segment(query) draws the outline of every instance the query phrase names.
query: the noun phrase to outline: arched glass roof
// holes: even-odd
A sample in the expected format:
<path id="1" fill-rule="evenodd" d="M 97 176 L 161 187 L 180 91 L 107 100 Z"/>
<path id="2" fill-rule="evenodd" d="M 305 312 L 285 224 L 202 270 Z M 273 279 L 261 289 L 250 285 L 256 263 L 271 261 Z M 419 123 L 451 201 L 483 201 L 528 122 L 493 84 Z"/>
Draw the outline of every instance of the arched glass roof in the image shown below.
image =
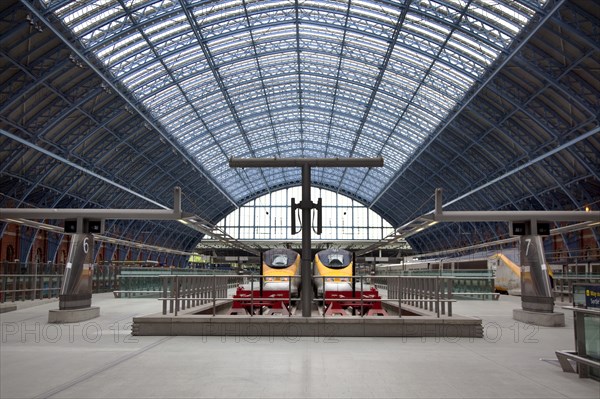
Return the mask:
<path id="1" fill-rule="evenodd" d="M 99 59 L 114 81 L 125 87 L 144 108 L 180 143 L 216 183 L 239 204 L 256 194 L 300 181 L 300 170 L 244 170 L 228 168 L 229 157 L 385 157 L 386 166 L 377 169 L 315 170 L 313 182 L 345 192 L 369 205 L 416 151 L 478 82 L 524 27 L 545 4 L 546 0 L 345 1 L 239 0 L 218 1 L 166 0 L 103 0 L 82 2 L 41 0 L 75 35 L 88 53 Z"/>

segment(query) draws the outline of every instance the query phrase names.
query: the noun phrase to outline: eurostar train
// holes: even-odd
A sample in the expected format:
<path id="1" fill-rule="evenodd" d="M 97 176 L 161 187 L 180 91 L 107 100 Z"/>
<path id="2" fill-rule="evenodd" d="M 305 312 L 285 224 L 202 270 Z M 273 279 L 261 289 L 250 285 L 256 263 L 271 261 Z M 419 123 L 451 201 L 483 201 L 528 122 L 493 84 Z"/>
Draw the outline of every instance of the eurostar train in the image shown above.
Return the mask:
<path id="1" fill-rule="evenodd" d="M 290 288 L 290 277 L 296 276 L 291 279 L 291 294 L 298 294 L 300 283 L 301 258 L 300 254 L 292 250 L 280 248 L 268 250 L 263 253 L 262 270 L 262 275 L 265 276 L 263 280 L 263 291 L 288 291 Z"/>
<path id="2" fill-rule="evenodd" d="M 325 283 L 325 292 L 336 291 L 352 291 L 353 261 L 353 254 L 347 250 L 339 249 L 329 249 L 318 252 L 315 256 L 313 268 L 314 282 L 316 290 L 316 297 L 323 298 L 323 284 Z"/>

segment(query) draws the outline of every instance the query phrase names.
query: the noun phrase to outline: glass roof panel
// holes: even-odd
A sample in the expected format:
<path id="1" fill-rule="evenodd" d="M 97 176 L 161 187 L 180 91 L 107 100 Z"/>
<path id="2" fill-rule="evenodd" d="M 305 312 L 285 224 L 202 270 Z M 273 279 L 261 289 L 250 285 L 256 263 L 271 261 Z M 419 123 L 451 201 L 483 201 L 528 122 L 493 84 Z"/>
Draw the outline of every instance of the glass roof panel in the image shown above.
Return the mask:
<path id="1" fill-rule="evenodd" d="M 335 187 L 367 202 L 374 199 L 430 134 L 434 132 L 530 20 L 548 0 L 437 0 L 413 1 L 405 14 L 403 1 L 339 0 L 309 0 L 297 3 L 289 0 L 232 0 L 207 2 L 199 0 L 97 0 L 70 2 L 42 1 L 79 38 L 81 43 L 102 62 L 115 80 L 122 84 L 159 123 L 188 150 L 213 181 L 237 201 L 299 179 L 299 171 L 232 171 L 226 162 L 230 156 L 292 157 L 339 156 L 384 156 L 385 167 L 366 170 L 324 170 L 316 175 L 324 186 Z"/>

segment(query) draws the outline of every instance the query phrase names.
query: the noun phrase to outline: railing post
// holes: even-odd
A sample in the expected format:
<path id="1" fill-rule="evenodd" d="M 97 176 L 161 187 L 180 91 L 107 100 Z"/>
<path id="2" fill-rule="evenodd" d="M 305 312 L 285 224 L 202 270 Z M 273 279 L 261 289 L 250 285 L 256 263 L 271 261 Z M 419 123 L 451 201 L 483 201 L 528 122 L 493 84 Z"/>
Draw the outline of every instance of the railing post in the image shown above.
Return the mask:
<path id="1" fill-rule="evenodd" d="M 198 280 L 197 275 L 191 275 L 190 277 L 189 275 L 190 281 L 190 301 L 191 307 L 193 307 L 197 306 L 197 299 L 196 301 L 197 295 L 197 286 Z"/>
<path id="2" fill-rule="evenodd" d="M 204 274 L 201 279 L 200 286 L 200 293 L 201 299 L 200 304 L 202 304 L 202 305 L 207 303 L 207 298 L 206 300 L 207 295 L 208 277 Z"/>
<path id="3" fill-rule="evenodd" d="M 325 296 L 326 288 L 325 290 L 326 281 L 325 276 L 321 276 L 323 281 L 322 287 L 323 287 L 322 293 L 323 303 L 323 318 L 325 317 L 326 309 L 327 308 L 325 300 Z"/>
<path id="4" fill-rule="evenodd" d="M 7 278 L 4 274 L 1 278 L 1 287 L 0 287 L 2 294 L 0 297 L 0 303 L 2 303 L 6 302 L 6 296 L 7 292 L 6 287 Z"/>
<path id="5" fill-rule="evenodd" d="M 213 316 L 216 316 L 216 292 L 217 288 L 216 279 L 216 274 L 213 274 L 213 293 L 212 300 L 213 304 L 212 308 L 213 312 Z"/>
<path id="6" fill-rule="evenodd" d="M 361 276 L 360 279 L 360 290 L 361 310 L 361 317 L 365 316 L 364 315 L 364 307 L 363 298 L 364 294 L 363 285 L 363 276 Z"/>
<path id="7" fill-rule="evenodd" d="M 435 310 L 439 319 L 440 315 L 440 301 L 439 282 L 439 277 L 436 277 L 434 283 L 434 290 L 436 302 L 435 305 Z"/>
<path id="8" fill-rule="evenodd" d="M 178 314 L 179 306 L 179 284 L 178 275 L 176 275 L 175 278 L 175 316 L 179 315 Z"/>
<path id="9" fill-rule="evenodd" d="M 204 283 L 205 283 L 204 279 L 205 279 L 203 275 L 198 275 L 196 285 L 197 305 L 202 305 L 204 300 L 203 298 L 204 292 Z"/>
<path id="10" fill-rule="evenodd" d="M 451 317 L 452 317 L 452 304 L 451 299 L 452 301 L 453 282 L 454 281 L 453 278 L 451 278 L 449 279 L 448 290 L 448 316 Z"/>
<path id="11" fill-rule="evenodd" d="M 188 309 L 194 306 L 194 298 L 195 292 L 194 288 L 195 280 L 193 275 L 188 275 L 186 276 L 187 284 L 187 307 Z"/>
<path id="12" fill-rule="evenodd" d="M 434 278 L 429 277 L 426 281 L 426 288 L 427 286 L 426 294 L 426 298 L 427 302 L 426 303 L 426 307 L 429 311 L 433 311 L 434 309 L 434 304 L 433 302 L 434 296 L 433 292 Z"/>
<path id="13" fill-rule="evenodd" d="M 435 279 L 440 278 L 436 275 L 433 279 L 431 278 L 428 279 L 428 282 L 427 287 L 428 285 L 427 295 L 428 305 L 429 311 L 433 311 L 435 306 L 435 305 L 432 300 L 435 298 Z"/>
<path id="14" fill-rule="evenodd" d="M 423 285 L 424 287 L 424 281 L 422 277 L 421 276 L 418 280 L 418 292 L 419 308 L 424 309 L 424 303 L 423 299 L 424 295 L 424 290 Z"/>
<path id="15" fill-rule="evenodd" d="M 425 296 L 425 291 L 424 286 L 425 282 L 423 277 L 421 276 L 419 277 L 418 278 L 418 285 L 419 289 L 418 290 L 418 297 L 420 305 L 421 310 L 422 309 L 426 306 L 424 301 L 423 300 Z"/>
<path id="16" fill-rule="evenodd" d="M 38 265 L 36 264 L 34 264 L 34 273 L 32 287 L 33 287 L 33 291 L 32 300 L 35 300 L 37 296 L 37 279 Z"/>
<path id="17" fill-rule="evenodd" d="M 411 276 L 409 280 L 408 279 L 409 285 L 409 290 L 408 294 L 409 298 L 409 303 L 413 306 L 417 307 L 417 305 L 415 299 L 415 286 L 414 288 L 415 282 L 415 278 Z"/>
<path id="18" fill-rule="evenodd" d="M 431 283 L 431 279 L 430 277 L 426 277 L 423 281 L 423 285 L 424 289 L 423 291 L 424 307 L 425 310 L 430 310 L 430 312 L 433 308 L 431 307 L 432 303 L 428 301 L 430 299 L 430 292 L 429 287 Z"/>
<path id="19" fill-rule="evenodd" d="M 254 314 L 254 298 L 253 293 L 254 289 L 254 279 L 252 275 L 251 276 L 250 284 L 251 288 L 251 298 L 250 296 L 251 304 L 250 308 L 251 312 L 251 318 Z"/>
<path id="20" fill-rule="evenodd" d="M 291 299 L 292 293 L 291 289 L 292 285 L 292 278 L 295 276 L 289 276 L 289 281 L 288 279 L 289 284 L 288 291 L 288 317 L 291 317 Z"/>
<path id="21" fill-rule="evenodd" d="M 198 278 L 196 284 L 196 306 L 201 305 L 202 305 L 202 287 L 204 283 L 204 276 L 198 276 Z"/>
<path id="22" fill-rule="evenodd" d="M 412 297 L 413 295 L 413 300 L 414 306 L 418 308 L 420 303 L 418 300 L 418 284 L 419 282 L 418 277 L 413 277 L 412 281 L 413 285 L 413 289 L 412 287 L 413 292 Z"/>
<path id="23" fill-rule="evenodd" d="M 448 282 L 448 277 L 444 277 L 441 281 L 440 293 L 442 298 L 443 299 L 447 299 L 447 290 L 446 290 Z M 446 306 L 446 300 L 442 301 L 440 305 L 441 307 L 441 314 L 444 315 L 446 314 L 445 308 Z"/>
<path id="24" fill-rule="evenodd" d="M 162 278 L 162 289 L 163 287 L 162 296 L 163 300 L 162 301 L 162 314 L 165 315 L 166 315 L 167 311 L 167 299 L 166 301 L 167 295 L 167 279 L 165 276 L 161 276 Z"/>
<path id="25" fill-rule="evenodd" d="M 196 292 L 197 276 L 195 275 L 189 275 L 188 277 L 189 281 L 188 286 L 189 291 L 188 298 L 189 298 L 188 303 L 188 308 L 193 307 L 197 304 L 195 300 L 196 296 Z"/>
<path id="26" fill-rule="evenodd" d="M 181 289 L 181 310 L 185 310 L 186 309 L 187 287 L 187 276 L 182 276 Z"/>
<path id="27" fill-rule="evenodd" d="M 179 310 L 181 311 L 186 309 L 186 294 L 187 290 L 186 283 L 186 276 L 180 276 L 182 277 L 178 277 L 179 281 L 179 289 L 178 291 L 180 300 L 179 301 L 180 305 Z"/>
<path id="28" fill-rule="evenodd" d="M 169 301 L 169 312 L 167 313 L 172 314 L 174 311 L 174 307 L 175 287 L 175 280 L 171 275 L 167 278 L 169 279 L 170 286 L 169 299 L 170 297 Z"/>
<path id="29" fill-rule="evenodd" d="M 17 289 L 19 281 L 19 275 L 15 275 L 13 278 L 13 283 L 12 298 L 12 302 L 18 301 L 17 300 Z"/>
<path id="30" fill-rule="evenodd" d="M 424 277 L 423 280 L 422 284 L 423 288 L 423 296 L 422 296 L 424 304 L 424 309 L 427 310 L 431 311 L 433 309 L 432 304 L 430 300 L 430 293 L 431 277 Z"/>
<path id="31" fill-rule="evenodd" d="M 397 288 L 398 300 L 399 316 L 401 319 L 402 315 L 402 298 L 401 291 L 402 293 L 401 286 L 401 277 L 399 276 L 397 276 Z"/>

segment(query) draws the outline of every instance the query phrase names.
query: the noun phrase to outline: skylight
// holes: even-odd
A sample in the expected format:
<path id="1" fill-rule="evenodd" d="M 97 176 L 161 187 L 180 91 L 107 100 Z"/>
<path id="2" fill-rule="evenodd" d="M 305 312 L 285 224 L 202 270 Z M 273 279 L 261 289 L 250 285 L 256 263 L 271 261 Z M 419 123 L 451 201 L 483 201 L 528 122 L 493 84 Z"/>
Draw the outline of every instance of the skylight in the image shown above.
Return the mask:
<path id="1" fill-rule="evenodd" d="M 42 0 L 104 65 L 112 78 L 124 85 L 173 137 L 183 145 L 219 186 L 240 203 L 277 185 L 293 184 L 298 173 L 265 174 L 255 170 L 252 182 L 239 170 L 225 172 L 229 156 L 310 157 L 386 157 L 386 166 L 369 170 L 323 171 L 314 176 L 318 183 L 344 191 L 367 204 L 374 200 L 416 150 L 432 134 L 492 64 L 548 0 L 515 1 L 511 0 L 414 0 L 406 11 L 403 2 L 345 1 L 305 1 L 298 4 L 291 0 L 233 0 L 208 2 L 188 0 L 100 0 L 88 1 Z"/>

